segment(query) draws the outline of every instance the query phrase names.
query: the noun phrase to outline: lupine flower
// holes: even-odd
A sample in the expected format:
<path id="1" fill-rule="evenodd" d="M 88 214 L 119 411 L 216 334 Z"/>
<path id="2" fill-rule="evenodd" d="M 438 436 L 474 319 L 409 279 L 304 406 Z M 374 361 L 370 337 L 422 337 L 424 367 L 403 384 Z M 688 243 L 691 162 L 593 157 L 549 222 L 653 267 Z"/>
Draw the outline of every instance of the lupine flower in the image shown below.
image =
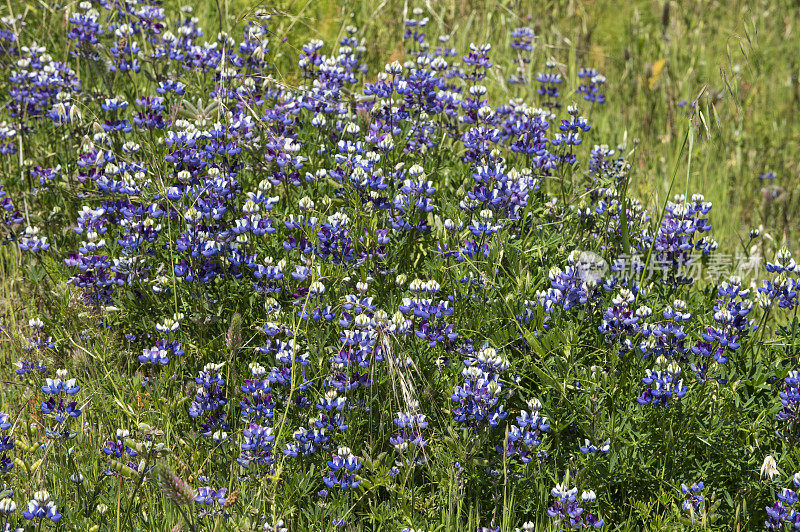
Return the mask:
<path id="1" fill-rule="evenodd" d="M 99 14 L 96 9 L 89 9 L 81 13 L 77 12 L 68 19 L 71 26 L 67 36 L 69 39 L 79 41 L 83 47 L 90 45 L 94 45 L 99 42 L 98 37 L 104 34 L 104 30 L 102 29 L 97 21 Z M 79 47 L 79 51 L 73 51 L 77 56 L 81 51 Z"/>
<path id="2" fill-rule="evenodd" d="M 0 500 L 0 513 L 7 519 L 9 515 L 16 511 L 16 504 L 12 498 L 8 497 Z"/>
<path id="3" fill-rule="evenodd" d="M 249 428 L 243 431 L 244 441 L 241 445 L 241 455 L 236 461 L 245 468 L 249 468 L 251 464 L 264 465 L 268 466 L 274 463 L 273 450 L 274 435 L 272 433 L 272 428 L 251 424 Z"/>
<path id="4" fill-rule="evenodd" d="M 788 309 L 794 309 L 798 304 L 798 294 L 797 265 L 788 249 L 783 248 L 776 253 L 775 263 L 769 262 L 766 265 L 766 271 L 773 274 L 773 280 L 763 280 L 763 286 L 758 289 L 765 301 L 767 308 L 777 301 L 779 308 Z"/>
<path id="5" fill-rule="evenodd" d="M 15 445 L 10 435 L 2 435 L 0 438 L 0 473 L 7 473 L 13 469 L 14 464 L 7 452 L 13 449 Z M 0 411 L 0 431 L 6 431 L 10 429 L 12 425 L 9 421 L 9 415 Z"/>
<path id="6" fill-rule="evenodd" d="M 565 484 L 558 484 L 551 491 L 551 495 L 555 498 L 554 502 L 547 512 L 556 527 L 563 527 L 571 529 L 590 528 L 602 528 L 605 524 L 604 520 L 581 507 L 581 504 L 589 505 L 595 502 L 596 496 L 592 490 L 584 491 L 581 495 L 582 503 L 577 500 L 578 487 L 574 487 L 568 490 Z"/>
<path id="7" fill-rule="evenodd" d="M 363 464 L 357 456 L 353 455 L 350 449 L 346 447 L 340 446 L 337 451 L 327 463 L 329 470 L 323 481 L 328 488 L 339 487 L 343 490 L 357 487 L 361 481 L 357 479 L 355 473 L 363 467 Z"/>
<path id="8" fill-rule="evenodd" d="M 134 462 L 128 462 L 126 465 L 124 461 L 126 456 L 134 459 L 138 453 L 126 444 L 126 439 L 129 435 L 129 431 L 122 429 L 116 429 L 115 439 L 107 441 L 105 447 L 100 450 L 102 452 L 116 461 L 124 464 L 130 469 L 134 471 L 138 471 L 138 465 Z M 120 471 L 112 466 L 103 473 L 108 476 L 119 475 Z"/>
<path id="9" fill-rule="evenodd" d="M 227 488 L 221 488 L 217 490 L 208 486 L 197 488 L 197 494 L 194 499 L 195 503 L 201 506 L 199 517 L 204 518 L 210 516 L 222 515 L 223 517 L 227 517 L 223 510 L 225 506 L 226 500 Z"/>
<path id="10" fill-rule="evenodd" d="M 711 202 L 706 202 L 703 196 L 699 194 L 694 194 L 689 202 L 685 202 L 685 196 L 676 194 L 674 202 L 668 202 L 665 208 L 665 213 L 654 242 L 655 260 L 650 267 L 661 269 L 665 278 L 671 275 L 677 280 L 683 283 L 690 283 L 691 279 L 678 275 L 680 269 L 688 267 L 696 258 L 690 253 L 695 250 L 707 255 L 716 249 L 717 245 L 715 241 L 701 235 L 710 231 L 711 225 L 706 217 L 712 206 Z"/>
<path id="11" fill-rule="evenodd" d="M 267 521 L 260 530 L 267 532 L 288 532 L 288 529 L 284 527 L 284 521 L 280 519 L 273 521 Z"/>
<path id="12" fill-rule="evenodd" d="M 509 83 L 514 84 L 527 84 L 527 80 L 525 76 L 524 65 L 530 63 L 531 59 L 530 55 L 534 46 L 533 42 L 535 37 L 534 31 L 530 28 L 526 27 L 512 29 L 511 36 L 511 41 L 510 46 L 518 52 L 519 62 L 517 66 L 517 74 L 509 77 Z"/>
<path id="13" fill-rule="evenodd" d="M 537 91 L 541 98 L 541 105 L 546 108 L 551 109 L 558 109 L 562 106 L 559 102 L 560 94 L 559 87 L 563 80 L 562 75 L 555 71 L 556 63 L 549 59 L 546 63 L 547 72 L 538 72 L 536 80 L 540 85 Z"/>
<path id="14" fill-rule="evenodd" d="M 34 361 L 27 359 L 19 359 L 17 363 L 18 368 L 14 372 L 19 375 L 32 374 L 38 373 L 39 374 L 43 374 L 47 373 L 48 369 L 41 361 Z"/>
<path id="15" fill-rule="evenodd" d="M 704 486 L 703 481 L 698 483 L 693 483 L 691 486 L 681 485 L 681 490 L 686 498 L 682 505 L 682 510 L 686 512 L 690 512 L 692 516 L 698 514 L 704 499 L 700 494 Z"/>
<path id="16" fill-rule="evenodd" d="M 635 312 L 631 307 L 635 300 L 635 295 L 628 289 L 622 288 L 617 296 L 612 299 L 612 305 L 605 310 L 599 330 L 605 337 L 607 341 L 619 340 L 621 344 L 619 354 L 623 355 L 630 351 L 631 340 L 639 331 L 638 325 L 641 319 L 651 314 L 649 308 L 643 306 Z"/>
<path id="17" fill-rule="evenodd" d="M 393 421 L 399 430 L 389 441 L 392 446 L 400 452 L 404 452 L 412 446 L 418 450 L 422 450 L 428 444 L 422 431 L 428 427 L 428 423 L 424 414 L 408 412 L 399 412 Z"/>
<path id="18" fill-rule="evenodd" d="M 784 434 L 790 438 L 798 438 L 797 432 L 800 428 L 800 372 L 796 371 L 790 371 L 788 375 L 784 380 L 785 386 L 783 391 L 778 394 L 783 408 L 776 414 L 776 418 L 780 421 L 785 423 L 788 427 Z"/>
<path id="19" fill-rule="evenodd" d="M 518 456 L 522 463 L 530 463 L 533 459 L 532 453 L 539 447 L 544 433 L 549 432 L 550 428 L 546 417 L 539 415 L 543 404 L 537 399 L 528 401 L 529 411 L 522 410 L 516 418 L 517 424 L 510 426 L 506 440 L 502 446 L 496 446 L 498 453 L 502 453 L 507 457 Z M 543 451 L 538 451 L 535 456 L 541 460 L 545 459 L 548 455 Z"/>
<path id="20" fill-rule="evenodd" d="M 492 348 L 486 347 L 480 351 L 476 357 L 464 361 L 465 367 L 462 372 L 464 379 L 464 384 L 455 386 L 451 400 L 459 405 L 451 410 L 455 421 L 465 426 L 477 429 L 486 425 L 497 426 L 507 415 L 499 401 L 502 390 L 502 382 L 499 375 L 508 367 L 508 361 Z"/>
<path id="21" fill-rule="evenodd" d="M 181 343 L 177 341 L 159 340 L 156 345 L 148 349 L 143 349 L 143 354 L 138 357 L 139 362 L 143 364 L 156 364 L 165 365 L 169 364 L 169 355 L 183 356 L 184 352 Z"/>
<path id="22" fill-rule="evenodd" d="M 667 365 L 665 360 L 662 355 L 657 362 L 663 369 L 646 370 L 646 375 L 642 380 L 646 387 L 641 395 L 635 400 L 641 405 L 651 404 L 655 406 L 669 407 L 672 401 L 676 401 L 684 397 L 687 392 L 687 387 L 683 385 L 683 381 L 679 378 L 681 371 L 680 366 L 674 361 Z"/>
<path id="23" fill-rule="evenodd" d="M 513 30 L 511 34 L 512 40 L 510 46 L 515 49 L 529 52 L 533 50 L 533 40 L 535 37 L 533 30 L 527 27 L 521 27 Z"/>
<path id="24" fill-rule="evenodd" d="M 39 228 L 30 226 L 25 229 L 25 231 L 19 240 L 19 244 L 20 250 L 25 251 L 37 252 L 46 250 L 51 246 L 47 241 L 47 237 L 39 237 Z"/>
<path id="25" fill-rule="evenodd" d="M 796 473 L 793 477 L 793 485 L 794 489 L 788 488 L 784 488 L 781 494 L 778 495 L 778 500 L 771 506 L 766 507 L 768 519 L 765 523 L 766 530 L 774 530 L 778 531 L 787 530 L 787 525 L 789 525 L 788 529 L 795 530 L 800 529 L 800 473 Z"/>
<path id="26" fill-rule="evenodd" d="M 77 433 L 70 431 L 67 421 L 71 418 L 78 418 L 81 414 L 81 410 L 77 408 L 77 401 L 68 401 L 67 397 L 73 396 L 80 391 L 80 387 L 76 383 L 75 379 L 66 380 L 66 370 L 57 370 L 55 379 L 47 378 L 46 385 L 41 388 L 43 393 L 53 396 L 41 403 L 41 410 L 43 414 L 54 419 L 55 426 L 46 430 L 48 437 L 56 439 L 73 439 Z"/>
<path id="27" fill-rule="evenodd" d="M 610 452 L 610 439 L 608 439 L 604 442 L 595 446 L 590 440 L 586 439 L 584 445 L 580 447 L 581 453 L 586 454 L 591 454 L 599 452 L 606 453 Z"/>
<path id="28" fill-rule="evenodd" d="M 15 207 L 13 202 L 4 189 L 4 185 L 0 184 L 0 223 L 3 225 L 8 226 L 20 224 L 24 221 L 24 217 L 22 215 Z"/>
<path id="29" fill-rule="evenodd" d="M 28 502 L 28 506 L 23 512 L 23 517 L 28 520 L 41 520 L 46 518 L 56 524 L 60 521 L 62 516 L 57 511 L 55 503 L 50 497 L 49 492 L 44 490 L 35 492 L 33 499 Z"/>
<path id="30" fill-rule="evenodd" d="M 654 354 L 657 358 L 662 356 L 667 360 L 683 360 L 690 349 L 687 339 L 686 324 L 691 320 L 691 313 L 687 312 L 687 306 L 685 301 L 676 298 L 672 304 L 664 309 L 661 314 L 665 321 L 656 323 L 642 322 L 637 328 L 643 339 L 639 345 L 639 351 L 646 357 Z M 650 315 L 648 308 L 645 314 Z"/>
<path id="31" fill-rule="evenodd" d="M 593 68 L 581 68 L 578 72 L 578 76 L 581 81 L 581 83 L 577 90 L 578 93 L 583 95 L 584 100 L 594 103 L 601 104 L 605 103 L 605 94 L 601 93 L 602 86 L 606 83 L 606 78 Z"/>
<path id="32" fill-rule="evenodd" d="M 198 390 L 189 408 L 189 414 L 192 418 L 196 418 L 205 413 L 213 412 L 226 404 L 227 400 L 224 396 L 223 388 L 225 385 L 225 381 L 222 377 L 221 370 L 224 363 L 217 364 L 209 363 L 203 369 L 195 379 L 194 379 L 198 386 Z"/>

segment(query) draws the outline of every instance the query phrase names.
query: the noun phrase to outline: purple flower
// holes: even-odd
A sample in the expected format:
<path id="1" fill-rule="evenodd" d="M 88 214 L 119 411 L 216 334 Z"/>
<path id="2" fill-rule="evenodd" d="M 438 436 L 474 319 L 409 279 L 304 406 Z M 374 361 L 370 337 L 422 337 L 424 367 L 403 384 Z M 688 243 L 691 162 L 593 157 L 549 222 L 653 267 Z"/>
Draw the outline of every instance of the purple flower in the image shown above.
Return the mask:
<path id="1" fill-rule="evenodd" d="M 47 491 L 43 490 L 35 493 L 33 499 L 28 502 L 28 506 L 23 512 L 23 517 L 28 520 L 41 520 L 46 518 L 54 523 L 58 523 L 62 516 L 57 511 L 55 503 L 51 500 L 50 495 Z"/>
<path id="2" fill-rule="evenodd" d="M 698 483 L 693 483 L 691 486 L 681 485 L 681 491 L 686 497 L 682 505 L 683 511 L 690 511 L 697 514 L 704 499 L 700 494 L 704 486 L 703 482 Z"/>

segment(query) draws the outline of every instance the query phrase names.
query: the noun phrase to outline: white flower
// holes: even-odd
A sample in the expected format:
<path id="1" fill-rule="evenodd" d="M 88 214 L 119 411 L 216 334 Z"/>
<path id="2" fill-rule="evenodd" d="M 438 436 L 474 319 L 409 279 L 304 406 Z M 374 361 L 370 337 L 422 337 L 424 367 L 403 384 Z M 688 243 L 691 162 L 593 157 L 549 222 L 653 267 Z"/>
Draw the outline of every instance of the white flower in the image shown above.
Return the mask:
<path id="1" fill-rule="evenodd" d="M 13 513 L 16 509 L 16 504 L 12 499 L 8 498 L 3 498 L 5 499 L 0 500 L 0 514 L 7 515 Z"/>
<path id="2" fill-rule="evenodd" d="M 767 455 L 760 469 L 760 478 L 764 478 L 765 475 L 771 480 L 775 475 L 779 474 L 777 463 L 771 455 Z"/>

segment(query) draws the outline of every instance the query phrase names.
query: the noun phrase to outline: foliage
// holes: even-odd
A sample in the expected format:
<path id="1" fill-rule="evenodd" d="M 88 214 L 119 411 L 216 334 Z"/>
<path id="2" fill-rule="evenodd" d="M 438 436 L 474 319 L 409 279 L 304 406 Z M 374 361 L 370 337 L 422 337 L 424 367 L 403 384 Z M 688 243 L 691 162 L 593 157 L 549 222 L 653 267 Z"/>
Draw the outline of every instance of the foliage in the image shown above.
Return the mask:
<path id="1" fill-rule="evenodd" d="M 800 411 L 798 269 L 790 251 L 791 200 L 765 199 L 762 226 L 742 238 L 738 270 L 727 264 L 735 234 L 728 229 L 715 241 L 717 207 L 690 187 L 695 150 L 709 139 L 716 97 L 699 85 L 669 126 L 679 141 L 659 201 L 640 202 L 642 145 L 613 124 L 631 89 L 623 76 L 606 77 L 590 55 L 544 58 L 538 30 L 516 23 L 494 45 L 460 43 L 418 9 L 407 13 L 398 48 L 364 37 L 355 26 L 344 25 L 333 46 L 291 30 L 300 18 L 281 9 L 195 17 L 192 9 L 146 2 L 84 2 L 64 8 L 45 6 L 3 18 L 0 39 L 4 103 L 0 145 L 4 291 L 15 304 L 2 323 L 6 364 L 0 421 L 0 513 L 8 529 L 133 530 L 378 530 L 711 529 L 787 527 L 798 521 Z M 660 59 L 637 90 L 653 91 L 666 81 L 669 60 Z M 31 12 L 64 24 L 39 25 Z M 672 28 L 668 2 L 660 24 Z M 765 273 L 751 266 L 769 255 Z M 741 98 L 726 77 L 728 94 Z"/>

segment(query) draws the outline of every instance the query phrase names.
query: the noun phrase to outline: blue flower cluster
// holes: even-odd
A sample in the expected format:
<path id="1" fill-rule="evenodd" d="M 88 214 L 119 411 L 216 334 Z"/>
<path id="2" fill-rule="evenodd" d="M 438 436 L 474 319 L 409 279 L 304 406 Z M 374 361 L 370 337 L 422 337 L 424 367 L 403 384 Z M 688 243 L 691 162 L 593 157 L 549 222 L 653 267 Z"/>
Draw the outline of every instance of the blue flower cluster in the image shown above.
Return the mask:
<path id="1" fill-rule="evenodd" d="M 66 379 L 67 374 L 66 370 L 57 370 L 55 379 L 47 378 L 46 383 L 41 389 L 43 393 L 52 397 L 41 403 L 41 412 L 54 420 L 55 424 L 45 430 L 48 437 L 58 440 L 73 438 L 78 434 L 70 430 L 69 420 L 79 417 L 82 413 L 78 406 L 77 401 L 70 401 L 70 397 L 80 392 L 80 386 L 76 384 L 75 379 Z"/>
<path id="2" fill-rule="evenodd" d="M 579 501 L 577 495 L 578 491 L 577 487 L 568 488 L 566 484 L 558 484 L 551 491 L 551 495 L 555 499 L 547 512 L 551 518 L 556 530 L 566 529 L 601 528 L 605 525 L 605 521 L 592 512 L 586 510 L 582 507 L 595 503 L 597 496 L 592 490 L 582 491 Z"/>
<path id="3" fill-rule="evenodd" d="M 793 482 L 794 490 L 790 488 L 784 488 L 781 494 L 778 495 L 778 499 L 773 505 L 766 508 L 768 518 L 765 522 L 765 526 L 767 530 L 796 530 L 800 529 L 800 495 L 798 494 L 800 490 L 800 473 L 796 473 L 793 477 Z"/>

